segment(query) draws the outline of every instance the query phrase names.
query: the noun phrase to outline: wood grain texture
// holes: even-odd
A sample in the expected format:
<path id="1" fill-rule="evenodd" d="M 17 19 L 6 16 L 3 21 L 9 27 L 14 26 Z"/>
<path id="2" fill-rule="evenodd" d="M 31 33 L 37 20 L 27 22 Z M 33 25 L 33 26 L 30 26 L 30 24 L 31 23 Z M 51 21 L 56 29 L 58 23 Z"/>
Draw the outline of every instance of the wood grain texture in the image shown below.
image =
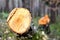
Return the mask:
<path id="1" fill-rule="evenodd" d="M 30 10 L 28 10 L 24 8 L 16 8 L 12 10 L 9 15 L 7 19 L 7 22 L 9 26 L 13 31 L 17 33 L 22 34 L 29 30 L 31 21 L 31 15 L 29 11 Z"/>

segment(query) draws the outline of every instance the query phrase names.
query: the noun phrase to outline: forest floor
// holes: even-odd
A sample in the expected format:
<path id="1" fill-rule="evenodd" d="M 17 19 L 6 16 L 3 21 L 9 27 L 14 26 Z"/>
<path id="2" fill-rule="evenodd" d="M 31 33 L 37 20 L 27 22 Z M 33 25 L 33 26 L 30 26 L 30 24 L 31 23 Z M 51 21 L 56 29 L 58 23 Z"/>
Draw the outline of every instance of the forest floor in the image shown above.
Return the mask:
<path id="1" fill-rule="evenodd" d="M 32 38 L 24 37 L 26 38 L 23 37 L 17 38 L 17 34 L 12 31 L 11 31 L 6 22 L 6 19 L 0 19 L 0 40 L 40 40 L 39 34 L 38 33 L 34 34 Z M 51 32 L 50 35 L 47 35 L 51 38 L 48 40 L 60 40 L 60 16 L 57 16 L 56 19 L 56 23 L 52 24 L 50 24 L 50 28 Z M 38 26 L 38 19 L 41 17 L 37 17 L 33 19 L 34 24 L 37 28 Z"/>

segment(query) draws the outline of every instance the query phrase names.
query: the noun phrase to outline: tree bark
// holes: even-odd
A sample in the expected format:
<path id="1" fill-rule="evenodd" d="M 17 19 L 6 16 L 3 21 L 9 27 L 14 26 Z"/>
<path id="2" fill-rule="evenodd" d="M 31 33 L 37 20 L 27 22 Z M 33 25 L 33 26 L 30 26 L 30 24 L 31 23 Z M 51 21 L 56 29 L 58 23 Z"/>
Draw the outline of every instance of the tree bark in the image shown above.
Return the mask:
<path id="1" fill-rule="evenodd" d="M 6 8 L 5 6 L 6 11 L 9 11 L 9 5 L 8 4 L 9 0 L 6 0 Z"/>
<path id="2" fill-rule="evenodd" d="M 55 11 L 51 10 L 51 18 L 50 16 L 51 20 L 51 23 L 55 23 L 56 21 Z"/>
<path id="3" fill-rule="evenodd" d="M 10 12 L 13 8 L 13 5 L 11 4 L 13 4 L 12 1 L 13 0 L 9 0 L 9 10 Z"/>
<path id="4" fill-rule="evenodd" d="M 57 11 L 56 6 L 56 1 L 52 1 L 54 2 L 50 2 L 50 9 L 51 17 L 50 15 L 51 23 L 55 23 L 56 21 L 56 9 Z"/>

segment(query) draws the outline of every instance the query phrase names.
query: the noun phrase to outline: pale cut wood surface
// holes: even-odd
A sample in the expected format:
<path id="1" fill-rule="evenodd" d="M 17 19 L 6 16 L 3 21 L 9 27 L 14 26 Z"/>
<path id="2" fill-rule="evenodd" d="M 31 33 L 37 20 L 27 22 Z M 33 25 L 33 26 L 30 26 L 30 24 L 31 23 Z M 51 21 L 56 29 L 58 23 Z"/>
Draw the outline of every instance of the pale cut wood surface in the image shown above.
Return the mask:
<path id="1" fill-rule="evenodd" d="M 29 11 L 27 9 L 23 8 L 16 8 L 12 10 L 9 15 L 7 19 L 7 22 L 9 26 L 13 31 L 17 33 L 22 34 L 29 30 L 31 21 L 31 15 Z"/>

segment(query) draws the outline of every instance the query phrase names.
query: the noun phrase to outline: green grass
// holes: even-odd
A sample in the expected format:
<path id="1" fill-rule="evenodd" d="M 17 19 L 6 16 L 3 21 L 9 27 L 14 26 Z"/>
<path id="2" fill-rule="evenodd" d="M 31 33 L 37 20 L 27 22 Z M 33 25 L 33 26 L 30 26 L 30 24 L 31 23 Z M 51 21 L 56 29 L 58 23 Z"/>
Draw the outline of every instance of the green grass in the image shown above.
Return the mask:
<path id="1" fill-rule="evenodd" d="M 0 19 L 6 19 L 8 17 L 9 13 L 7 12 L 0 12 Z"/>
<path id="2" fill-rule="evenodd" d="M 56 19 L 56 23 L 52 24 L 50 24 L 50 28 L 51 32 L 56 32 L 54 34 L 58 36 L 60 36 L 60 16 L 57 16 Z M 41 17 L 37 17 L 33 19 L 35 25 L 38 26 L 38 19 Z"/>
<path id="3" fill-rule="evenodd" d="M 37 17 L 32 19 L 34 23 L 35 26 L 38 26 L 38 21 L 40 18 L 41 17 Z"/>
<path id="4" fill-rule="evenodd" d="M 60 36 L 60 16 L 56 17 L 56 23 L 55 24 L 51 24 L 50 27 L 51 31 L 55 31 L 55 34 L 59 36 Z"/>
<path id="5" fill-rule="evenodd" d="M 53 24 L 50 24 L 50 29 L 53 34 L 55 34 L 56 36 L 60 36 L 60 16 L 58 16 L 56 17 L 56 23 Z M 33 37 L 32 40 L 40 40 L 42 38 L 40 37 L 41 34 L 40 34 L 40 31 L 39 32 L 33 35 Z M 6 38 L 6 36 L 9 36 L 12 37 L 17 35 L 14 35 L 14 33 L 13 32 L 9 32 L 8 35 L 3 33 L 3 38 L 5 39 Z M 35 26 L 38 27 L 38 21 L 40 17 L 37 17 L 32 19 L 33 20 Z M 7 11 L 5 14 L 4 12 L 0 13 L 1 14 L 1 17 L 3 15 L 3 19 L 2 20 L 5 19 L 5 21 L 8 15 Z M 0 32 L 4 31 L 5 29 L 2 30 L 2 29 L 0 29 Z M 3 23 L 4 27 L 6 26 Z M 10 31 L 10 29 L 9 30 Z M 4 22 L 3 22 L 4 23 Z M 2 26 L 1 27 L 2 27 Z M 8 27 L 7 27 L 8 28 Z M 28 39 L 27 40 L 28 40 Z M 29 40 L 30 40 L 30 39 Z"/>

